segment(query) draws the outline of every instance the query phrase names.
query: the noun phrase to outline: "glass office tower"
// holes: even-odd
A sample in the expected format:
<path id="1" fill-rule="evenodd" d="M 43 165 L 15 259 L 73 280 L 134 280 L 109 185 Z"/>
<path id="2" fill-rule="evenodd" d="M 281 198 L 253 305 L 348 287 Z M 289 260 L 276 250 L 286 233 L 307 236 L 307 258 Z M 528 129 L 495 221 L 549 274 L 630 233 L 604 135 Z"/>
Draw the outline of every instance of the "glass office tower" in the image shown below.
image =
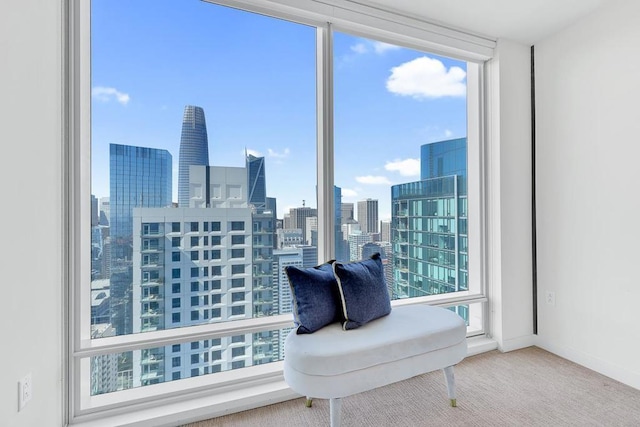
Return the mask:
<path id="1" fill-rule="evenodd" d="M 131 304 L 133 229 L 133 207 L 171 207 L 172 183 L 172 155 L 166 150 L 115 144 L 110 144 L 110 227 L 111 247 L 110 290 L 112 323 L 118 335 L 132 333 Z"/>
<path id="2" fill-rule="evenodd" d="M 265 210 L 267 201 L 266 189 L 265 166 L 265 157 L 258 157 L 248 154 L 246 157 L 246 166 L 248 177 L 248 197 L 249 203 L 253 205 L 258 212 Z"/>
<path id="3" fill-rule="evenodd" d="M 178 203 L 179 207 L 189 207 L 189 166 L 193 165 L 202 166 L 209 166 L 208 141 L 205 117 L 203 109 L 197 106 L 187 105 L 184 111 L 180 144 L 179 155 L 178 188 Z"/>

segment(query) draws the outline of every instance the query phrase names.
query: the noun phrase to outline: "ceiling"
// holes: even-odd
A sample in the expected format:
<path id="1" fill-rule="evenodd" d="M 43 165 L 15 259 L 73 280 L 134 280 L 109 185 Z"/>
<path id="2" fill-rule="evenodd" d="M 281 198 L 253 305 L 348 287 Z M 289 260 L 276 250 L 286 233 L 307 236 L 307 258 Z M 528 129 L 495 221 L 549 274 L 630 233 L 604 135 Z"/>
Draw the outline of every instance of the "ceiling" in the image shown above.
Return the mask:
<path id="1" fill-rule="evenodd" d="M 452 27 L 495 38 L 505 38 L 527 44 L 532 44 L 568 26 L 593 11 L 608 0 L 369 0 L 355 1 L 358 2 L 434 22 L 445 24 Z"/>

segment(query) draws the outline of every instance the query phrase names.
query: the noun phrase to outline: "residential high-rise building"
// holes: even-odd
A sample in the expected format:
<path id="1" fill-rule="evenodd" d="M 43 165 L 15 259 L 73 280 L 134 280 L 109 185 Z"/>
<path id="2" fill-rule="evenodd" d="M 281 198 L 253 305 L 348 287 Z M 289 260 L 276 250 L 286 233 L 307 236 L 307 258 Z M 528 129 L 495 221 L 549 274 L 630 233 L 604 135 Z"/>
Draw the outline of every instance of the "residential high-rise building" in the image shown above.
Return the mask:
<path id="1" fill-rule="evenodd" d="M 273 253 L 275 242 L 275 199 L 266 197 L 260 209 L 249 201 L 248 180 L 251 175 L 245 167 L 208 167 L 191 165 L 189 177 L 189 207 L 135 210 L 135 235 L 141 237 L 134 242 L 133 287 L 134 331 L 145 331 L 273 315 L 279 312 L 279 293 L 273 282 Z M 279 360 L 280 330 L 254 333 L 145 350 L 133 354 L 133 371 L 134 385 L 143 385 L 229 370 Z"/>
<path id="2" fill-rule="evenodd" d="M 133 209 L 139 207 L 164 207 L 171 206 L 172 183 L 172 155 L 166 150 L 115 144 L 110 144 L 110 216 L 109 220 L 110 252 L 110 293 L 112 316 L 112 323 L 118 335 L 132 333 L 131 307 L 133 239 Z"/>
<path id="3" fill-rule="evenodd" d="M 276 238 L 275 229 L 275 213 L 268 210 L 262 210 L 260 213 L 252 212 L 252 250 L 250 260 L 252 264 L 252 287 L 254 300 L 253 317 L 259 317 L 277 314 L 274 298 L 278 295 L 273 293 L 272 273 L 273 253 Z"/>
<path id="4" fill-rule="evenodd" d="M 246 169 L 242 168 L 192 166 L 190 175 L 191 207 L 155 209 L 144 208 L 134 209 L 134 225 L 135 233 L 133 269 L 133 305 L 134 332 L 142 332 L 200 324 L 204 322 L 221 322 L 253 317 L 256 308 L 253 281 L 263 276 L 262 271 L 257 272 L 251 258 L 256 247 L 252 244 L 253 228 L 252 210 L 247 203 Z M 253 334 L 242 334 L 236 336 L 134 352 L 133 357 L 134 387 L 253 365 Z M 260 300 L 261 306 L 271 301 Z M 203 198 L 207 193 L 210 197 L 208 201 Z M 215 188 L 207 192 L 204 188 Z"/>
<path id="5" fill-rule="evenodd" d="M 97 356 L 90 357 L 91 395 L 95 395 L 117 391 L 119 389 L 118 384 L 118 379 L 119 375 L 118 368 L 118 354 L 106 354 Z M 110 323 L 92 324 L 92 328 L 91 339 L 111 337 L 115 336 L 115 331 Z"/>
<path id="6" fill-rule="evenodd" d="M 467 171 L 466 167 L 467 147 L 466 137 L 428 144 L 421 146 L 421 181 L 396 185 L 392 186 L 392 235 L 394 266 L 394 294 L 397 298 L 431 295 L 468 289 L 467 216 Z M 414 254 L 422 254 L 419 258 Z"/>
<path id="7" fill-rule="evenodd" d="M 247 180 L 247 195 L 249 207 L 252 211 L 252 235 L 253 299 L 254 303 L 253 312 L 254 317 L 277 314 L 278 294 L 274 288 L 272 273 L 273 251 L 277 245 L 276 238 L 276 223 L 277 219 L 276 204 L 276 198 L 267 198 L 266 183 L 266 170 L 264 157 L 257 157 L 250 154 L 245 156 Z M 267 357 L 269 353 L 267 343 L 271 344 L 275 335 L 269 330 L 256 335 L 254 340 L 256 344 L 254 348 L 256 363 L 265 363 L 271 360 Z M 276 349 L 274 354 L 278 354 Z"/>
<path id="8" fill-rule="evenodd" d="M 370 198 L 357 202 L 357 221 L 360 223 L 363 233 L 378 233 L 378 200 Z"/>
<path id="9" fill-rule="evenodd" d="M 187 105 L 184 110 L 180 143 L 179 156 L 178 187 L 178 207 L 189 207 L 189 167 L 193 165 L 200 166 L 209 166 L 208 141 L 206 123 L 203 108 L 191 105 Z"/>
<path id="10" fill-rule="evenodd" d="M 252 317 L 253 307 L 251 257 L 251 211 L 246 208 L 209 208 L 135 209 L 135 229 L 140 231 L 140 238 L 134 241 L 133 296 L 134 332 L 145 332 L 215 322 L 222 322 Z M 252 365 L 251 348 L 252 334 L 243 334 L 236 337 L 225 337 L 218 340 L 204 340 L 182 345 L 158 348 L 133 354 L 134 386 L 151 384 Z"/>

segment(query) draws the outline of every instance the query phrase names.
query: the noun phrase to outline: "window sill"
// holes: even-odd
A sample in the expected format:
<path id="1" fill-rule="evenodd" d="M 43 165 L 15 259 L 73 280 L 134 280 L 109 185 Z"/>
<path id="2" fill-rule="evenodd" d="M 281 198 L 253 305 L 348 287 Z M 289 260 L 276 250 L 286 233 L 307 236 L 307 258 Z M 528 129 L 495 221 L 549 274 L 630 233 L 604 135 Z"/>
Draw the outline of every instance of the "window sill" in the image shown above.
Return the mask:
<path id="1" fill-rule="evenodd" d="M 216 393 L 211 391 L 198 395 L 177 401 L 170 402 L 170 398 L 158 399 L 136 408 L 120 408 L 117 413 L 104 416 L 96 414 L 79 417 L 70 424 L 81 427 L 110 427 L 114 425 L 130 427 L 142 427 L 175 426 L 230 414 L 298 398 L 301 397 L 289 388 L 284 381 L 281 371 L 281 363 L 277 363 L 280 373 L 261 381 L 257 380 L 242 388 Z M 497 342 L 493 339 L 482 336 L 467 338 L 468 348 L 468 356 L 484 353 L 498 348 Z"/>

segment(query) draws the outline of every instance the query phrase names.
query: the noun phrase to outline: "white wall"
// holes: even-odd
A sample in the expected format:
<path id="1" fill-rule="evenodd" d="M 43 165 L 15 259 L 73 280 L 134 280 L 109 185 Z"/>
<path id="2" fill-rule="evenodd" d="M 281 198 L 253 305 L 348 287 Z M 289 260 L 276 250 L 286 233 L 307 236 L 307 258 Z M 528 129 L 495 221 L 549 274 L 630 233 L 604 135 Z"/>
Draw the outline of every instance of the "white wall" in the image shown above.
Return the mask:
<path id="1" fill-rule="evenodd" d="M 491 299 L 490 308 L 490 330 L 501 351 L 508 351 L 533 345 L 532 242 L 531 217 L 531 121 L 530 46 L 502 39 L 498 43 L 496 54 L 488 66 L 488 81 L 490 101 L 488 111 L 489 115 L 488 162 L 489 243 L 488 252 L 490 268 L 488 280 Z"/>
<path id="2" fill-rule="evenodd" d="M 62 424 L 62 395 L 61 390 L 62 362 L 61 204 L 61 0 L 0 1 L 0 141 L 2 152 L 0 159 L 0 194 L 2 201 L 0 216 L 2 227 L 1 287 L 0 334 L 1 338 L 0 365 L 2 372 L 0 384 L 0 424 L 8 426 L 57 426 Z M 29 372 L 33 374 L 33 398 L 22 411 L 18 412 L 18 380 Z"/>
<path id="3" fill-rule="evenodd" d="M 640 298 L 640 229 L 637 224 L 640 213 L 640 116 L 638 102 L 640 96 L 640 1 L 629 0 L 612 2 L 565 30 L 536 44 L 537 187 L 538 237 L 539 334 L 537 342 L 540 346 L 640 389 L 640 323 L 638 317 Z M 550 305 L 543 299 L 546 291 L 555 292 L 556 305 Z"/>

